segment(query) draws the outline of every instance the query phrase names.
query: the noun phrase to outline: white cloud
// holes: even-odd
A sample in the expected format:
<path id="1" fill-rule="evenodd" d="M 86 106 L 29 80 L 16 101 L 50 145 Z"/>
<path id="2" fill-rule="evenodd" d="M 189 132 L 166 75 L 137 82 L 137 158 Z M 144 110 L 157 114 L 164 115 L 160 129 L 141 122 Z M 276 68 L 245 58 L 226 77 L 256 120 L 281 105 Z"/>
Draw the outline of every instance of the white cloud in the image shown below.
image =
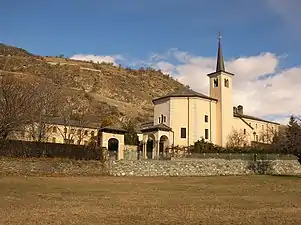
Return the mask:
<path id="1" fill-rule="evenodd" d="M 176 67 L 172 64 L 168 62 L 165 61 L 161 61 L 157 63 L 156 66 L 159 69 L 165 74 L 172 74 L 175 68 Z"/>
<path id="2" fill-rule="evenodd" d="M 301 115 L 301 103 L 297 99 L 301 94 L 301 67 L 288 68 L 280 71 L 279 64 L 284 57 L 270 52 L 266 52 L 252 56 L 245 56 L 229 60 L 225 62 L 226 70 L 235 74 L 233 78 L 233 104 L 236 105 L 240 104 L 244 106 L 244 113 L 251 115 L 269 119 L 272 118 L 276 121 L 282 123 L 286 123 L 289 115 Z M 209 95 L 209 79 L 207 75 L 215 70 L 216 62 L 216 57 L 208 57 L 196 56 L 180 50 L 173 48 L 162 54 L 152 54 L 149 60 L 135 60 L 135 62 L 129 65 L 137 67 L 142 66 L 146 67 L 150 66 L 160 70 L 164 73 L 170 74 L 180 82 L 189 86 L 193 89 L 202 93 Z M 115 64 L 118 61 L 126 62 L 125 58 L 120 55 L 110 56 L 82 55 L 75 55 L 70 58 L 98 62 L 111 62 Z"/>
<path id="3" fill-rule="evenodd" d="M 235 74 L 233 78 L 233 104 L 236 105 L 240 104 L 244 105 L 244 112 L 251 115 L 266 118 L 276 118 L 275 120 L 281 122 L 286 122 L 289 120 L 284 116 L 294 114 L 298 115 L 301 114 L 301 102 L 297 102 L 297 98 L 301 93 L 301 68 L 295 67 L 280 71 L 278 66 L 282 58 L 284 57 L 268 52 L 253 56 L 245 56 L 230 60 L 225 62 L 226 66 L 226 70 Z M 150 60 L 149 64 L 163 71 L 171 74 L 181 82 L 188 85 L 195 90 L 208 95 L 209 89 L 209 79 L 206 75 L 214 71 L 216 65 L 216 61 L 215 57 L 206 57 L 196 56 L 174 49 L 162 54 L 156 54 L 161 56 Z M 170 62 L 176 60 L 175 64 Z"/>
<path id="4" fill-rule="evenodd" d="M 112 63 L 116 65 L 117 64 L 116 61 L 119 60 L 123 60 L 123 57 L 121 55 L 105 56 L 95 55 L 87 54 L 89 55 L 81 54 L 76 54 L 71 57 L 71 59 L 86 61 L 92 61 L 96 63 L 106 62 L 107 63 Z"/>

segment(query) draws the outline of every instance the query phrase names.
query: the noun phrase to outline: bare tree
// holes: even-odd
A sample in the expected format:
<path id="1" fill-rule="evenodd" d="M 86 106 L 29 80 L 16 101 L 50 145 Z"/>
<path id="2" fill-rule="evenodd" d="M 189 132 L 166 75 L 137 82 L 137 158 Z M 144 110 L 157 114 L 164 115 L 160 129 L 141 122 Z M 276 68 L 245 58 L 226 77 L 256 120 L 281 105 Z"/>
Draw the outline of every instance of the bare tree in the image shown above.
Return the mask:
<path id="1" fill-rule="evenodd" d="M 74 117 L 78 124 L 78 129 L 76 132 L 76 134 L 77 144 L 81 144 L 81 143 L 86 135 L 88 135 L 86 132 L 85 128 L 89 125 L 90 122 L 88 117 L 91 108 L 91 104 L 89 104 L 88 107 L 81 107 L 81 109 L 79 109 L 77 113 Z"/>
<path id="2" fill-rule="evenodd" d="M 0 136 L 5 139 L 12 133 L 18 131 L 23 130 L 25 126 L 29 124 L 32 120 L 32 115 L 36 114 L 38 110 L 36 106 L 38 100 L 36 88 L 36 82 L 28 82 L 11 75 L 1 75 L 0 79 Z"/>
<path id="3" fill-rule="evenodd" d="M 88 126 L 90 123 L 89 116 L 91 109 L 91 102 L 89 101 L 87 102 L 81 101 L 77 98 L 73 96 L 68 96 L 64 98 L 64 100 L 60 109 L 60 118 L 62 119 L 62 123 L 63 127 L 58 129 L 60 133 L 63 138 L 65 143 L 74 143 L 75 140 L 77 140 L 77 144 L 80 144 L 85 136 L 86 136 L 85 132 L 86 132 L 84 128 Z"/>
<path id="4" fill-rule="evenodd" d="M 67 96 L 64 100 L 60 109 L 60 117 L 62 118 L 62 122 L 63 128 L 58 128 L 59 131 L 64 140 L 64 143 L 69 144 L 74 142 L 75 132 L 72 119 L 76 105 L 74 101 L 72 101 L 72 98 L 68 97 Z"/>
<path id="5" fill-rule="evenodd" d="M 259 135 L 259 139 L 260 141 L 265 143 L 272 144 L 274 140 L 274 138 L 277 134 L 278 132 L 277 128 L 274 128 L 276 127 L 272 125 L 268 125 L 264 130 L 260 131 Z"/>
<path id="6" fill-rule="evenodd" d="M 54 126 L 50 123 L 50 119 L 55 116 L 60 105 L 61 101 L 60 99 L 62 94 L 61 90 L 51 83 L 46 81 L 42 81 L 37 88 L 37 101 L 36 106 L 38 110 L 36 115 L 33 115 L 31 124 L 28 129 L 30 134 L 31 138 L 36 141 L 41 142 L 47 141 L 50 134 Z"/>
<path id="7" fill-rule="evenodd" d="M 233 147 L 243 147 L 247 145 L 248 145 L 248 134 L 244 134 L 244 132 L 243 130 L 239 130 L 233 129 L 233 131 L 228 135 L 228 139 L 226 145 L 226 146 L 230 148 Z"/>

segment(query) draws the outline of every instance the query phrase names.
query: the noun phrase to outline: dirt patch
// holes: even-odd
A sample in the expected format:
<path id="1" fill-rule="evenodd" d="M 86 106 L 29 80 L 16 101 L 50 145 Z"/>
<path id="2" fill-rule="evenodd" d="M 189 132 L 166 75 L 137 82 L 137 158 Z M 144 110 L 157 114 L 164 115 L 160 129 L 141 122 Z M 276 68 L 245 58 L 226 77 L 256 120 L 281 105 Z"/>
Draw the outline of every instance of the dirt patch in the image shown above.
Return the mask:
<path id="1" fill-rule="evenodd" d="M 234 177 L 107 177 L 59 177 L 55 178 L 39 177 L 1 177 L 0 182 L 0 224 L 88 224 L 209 224 L 278 224 L 301 224 L 300 186 L 301 180 L 297 177 L 252 176 Z"/>

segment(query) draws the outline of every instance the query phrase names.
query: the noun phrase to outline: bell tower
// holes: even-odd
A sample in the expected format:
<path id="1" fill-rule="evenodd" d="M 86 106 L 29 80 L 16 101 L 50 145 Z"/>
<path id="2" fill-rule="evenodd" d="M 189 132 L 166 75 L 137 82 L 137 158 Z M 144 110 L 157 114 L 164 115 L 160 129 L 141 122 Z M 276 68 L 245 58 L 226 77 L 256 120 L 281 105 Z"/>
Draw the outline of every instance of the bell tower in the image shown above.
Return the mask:
<path id="1" fill-rule="evenodd" d="M 218 100 L 217 104 L 216 113 L 216 129 L 217 133 L 216 140 L 216 144 L 225 147 L 227 142 L 228 136 L 232 132 L 233 115 L 233 111 L 232 88 L 232 79 L 234 74 L 226 71 L 223 57 L 221 41 L 221 35 L 219 32 L 218 39 L 218 49 L 217 56 L 216 71 L 212 73 L 208 74 L 208 76 L 210 79 L 209 89 L 210 97 L 214 98 Z"/>

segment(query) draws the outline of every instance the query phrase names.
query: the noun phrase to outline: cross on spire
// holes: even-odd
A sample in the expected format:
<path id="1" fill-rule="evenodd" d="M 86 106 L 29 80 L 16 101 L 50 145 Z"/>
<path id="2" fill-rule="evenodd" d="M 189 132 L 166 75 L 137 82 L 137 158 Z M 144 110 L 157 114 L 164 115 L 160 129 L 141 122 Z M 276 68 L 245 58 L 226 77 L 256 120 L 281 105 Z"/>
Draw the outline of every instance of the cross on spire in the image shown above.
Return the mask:
<path id="1" fill-rule="evenodd" d="M 217 59 L 216 72 L 225 71 L 225 67 L 224 62 L 222 51 L 221 41 L 222 35 L 221 37 L 221 32 L 219 32 L 218 35 L 218 52 Z"/>
<path id="2" fill-rule="evenodd" d="M 222 37 L 221 34 L 221 32 L 219 32 L 218 35 L 218 40 L 220 41 Z"/>

